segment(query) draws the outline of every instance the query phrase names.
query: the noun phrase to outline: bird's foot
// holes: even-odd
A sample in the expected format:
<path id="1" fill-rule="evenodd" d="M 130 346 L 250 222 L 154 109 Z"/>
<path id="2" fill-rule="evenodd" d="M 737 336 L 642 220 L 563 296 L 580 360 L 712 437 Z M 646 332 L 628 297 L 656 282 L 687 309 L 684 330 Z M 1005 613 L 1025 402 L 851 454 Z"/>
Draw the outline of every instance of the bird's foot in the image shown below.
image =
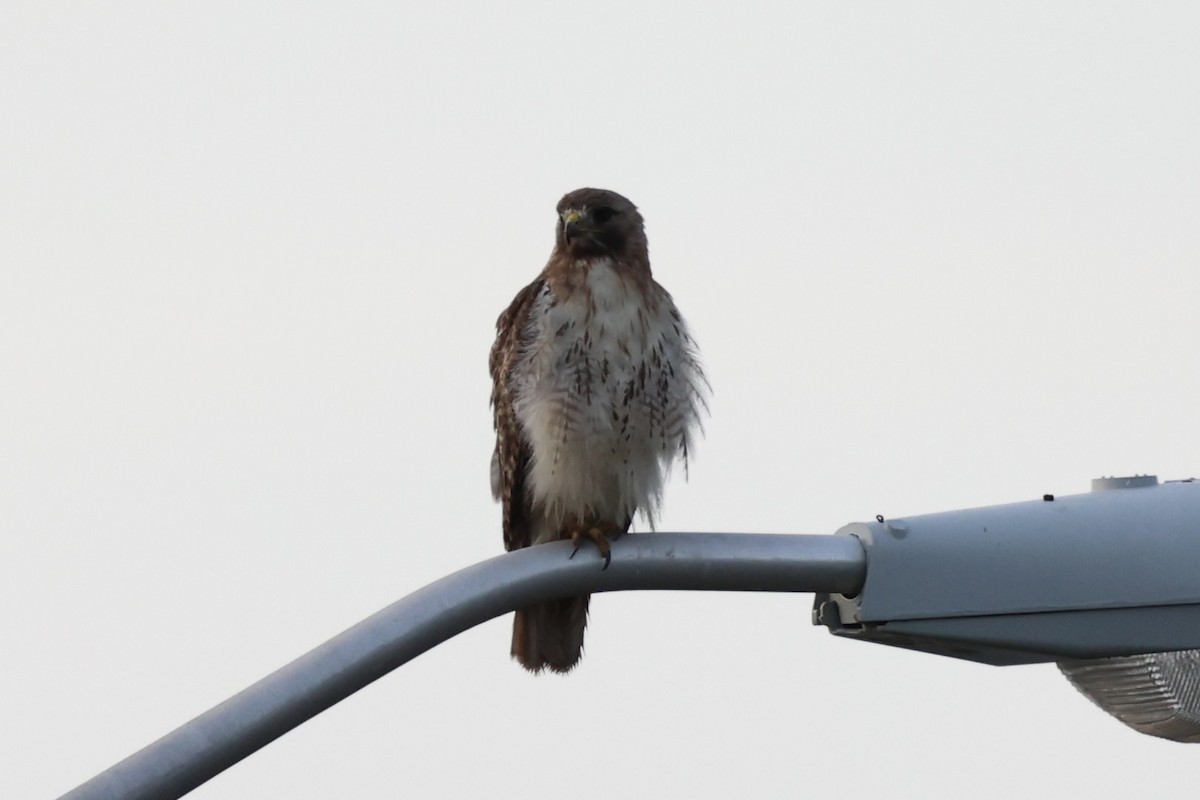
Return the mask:
<path id="1" fill-rule="evenodd" d="M 574 550 L 569 558 L 573 559 L 585 540 L 589 540 L 595 544 L 600 553 L 604 558 L 604 565 L 601 570 L 606 570 L 611 563 L 611 548 L 607 536 L 612 535 L 619 536 L 621 532 L 616 526 L 600 524 L 592 526 L 580 526 L 570 529 L 570 539 L 574 546 Z"/>

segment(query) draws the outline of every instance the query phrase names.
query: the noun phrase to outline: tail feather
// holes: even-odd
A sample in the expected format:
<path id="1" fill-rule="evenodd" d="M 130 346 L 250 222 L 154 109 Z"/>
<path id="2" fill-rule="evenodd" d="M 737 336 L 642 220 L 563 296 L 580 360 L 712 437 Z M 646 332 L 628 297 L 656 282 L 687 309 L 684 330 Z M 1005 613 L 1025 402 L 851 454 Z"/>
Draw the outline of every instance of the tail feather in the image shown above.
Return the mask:
<path id="1" fill-rule="evenodd" d="M 581 659 L 590 595 L 559 599 L 517 610 L 515 614 L 511 654 L 525 669 L 536 673 L 548 668 L 554 672 L 565 673 L 571 670 Z"/>

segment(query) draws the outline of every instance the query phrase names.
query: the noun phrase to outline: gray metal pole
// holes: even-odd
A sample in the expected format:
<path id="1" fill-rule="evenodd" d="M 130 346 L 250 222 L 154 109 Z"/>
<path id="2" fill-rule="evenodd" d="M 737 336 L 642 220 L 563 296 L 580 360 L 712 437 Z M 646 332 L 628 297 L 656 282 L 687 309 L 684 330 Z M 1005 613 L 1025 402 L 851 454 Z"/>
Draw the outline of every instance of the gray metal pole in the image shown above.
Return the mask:
<path id="1" fill-rule="evenodd" d="M 571 544 L 564 542 L 524 549 L 467 567 L 413 593 L 373 615 L 64 795 L 72 800 L 165 800 L 179 797 L 363 687 L 438 644 L 482 622 L 536 602 L 582 593 L 643 589 L 857 593 L 866 578 L 866 555 L 857 539 L 847 536 L 662 533 L 624 536 L 613 545 L 611 568 L 602 571 L 599 554 L 589 546 L 570 560 Z"/>

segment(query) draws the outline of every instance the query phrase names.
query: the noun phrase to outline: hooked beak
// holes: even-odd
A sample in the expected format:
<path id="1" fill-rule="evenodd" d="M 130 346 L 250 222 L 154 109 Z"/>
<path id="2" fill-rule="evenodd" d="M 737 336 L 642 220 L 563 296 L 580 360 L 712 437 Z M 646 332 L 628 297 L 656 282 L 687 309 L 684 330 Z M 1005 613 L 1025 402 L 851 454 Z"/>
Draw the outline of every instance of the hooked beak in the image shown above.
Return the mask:
<path id="1" fill-rule="evenodd" d="M 572 210 L 565 214 L 563 218 L 564 224 L 564 236 L 568 242 L 589 230 L 580 224 L 582 219 L 581 215 L 578 211 Z"/>

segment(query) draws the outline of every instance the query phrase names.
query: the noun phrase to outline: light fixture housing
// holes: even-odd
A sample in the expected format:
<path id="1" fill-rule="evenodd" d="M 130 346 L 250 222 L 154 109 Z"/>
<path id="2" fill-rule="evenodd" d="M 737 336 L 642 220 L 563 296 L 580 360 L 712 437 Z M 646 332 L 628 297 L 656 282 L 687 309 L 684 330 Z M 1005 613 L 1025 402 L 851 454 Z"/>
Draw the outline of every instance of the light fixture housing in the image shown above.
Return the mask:
<path id="1" fill-rule="evenodd" d="M 847 525 L 837 534 L 859 538 L 867 552 L 867 576 L 857 595 L 817 594 L 813 622 L 826 625 L 836 635 L 999 665 L 1056 662 L 1070 681 L 1100 707 L 1140 732 L 1180 741 L 1200 741 L 1200 484 L 1190 480 L 1159 483 L 1155 475 L 1096 479 L 1089 494 L 1060 497 L 1048 495 L 1036 501 Z"/>

